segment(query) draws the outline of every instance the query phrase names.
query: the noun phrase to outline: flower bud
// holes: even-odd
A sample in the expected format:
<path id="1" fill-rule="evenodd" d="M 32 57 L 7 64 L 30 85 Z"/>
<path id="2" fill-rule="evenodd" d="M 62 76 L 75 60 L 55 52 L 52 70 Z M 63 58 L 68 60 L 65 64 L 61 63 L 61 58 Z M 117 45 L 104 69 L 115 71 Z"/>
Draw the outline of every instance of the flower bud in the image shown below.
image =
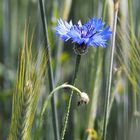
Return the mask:
<path id="1" fill-rule="evenodd" d="M 88 51 L 88 50 L 87 46 L 83 43 L 84 44 L 79 44 L 81 45 L 77 44 L 75 45 L 73 49 L 74 49 L 74 52 L 78 55 L 82 55 L 87 53 Z"/>
<path id="2" fill-rule="evenodd" d="M 89 100 L 89 98 L 87 94 L 88 93 L 82 92 L 79 100 L 77 103 L 78 107 L 79 106 L 83 104 L 88 104 Z"/>

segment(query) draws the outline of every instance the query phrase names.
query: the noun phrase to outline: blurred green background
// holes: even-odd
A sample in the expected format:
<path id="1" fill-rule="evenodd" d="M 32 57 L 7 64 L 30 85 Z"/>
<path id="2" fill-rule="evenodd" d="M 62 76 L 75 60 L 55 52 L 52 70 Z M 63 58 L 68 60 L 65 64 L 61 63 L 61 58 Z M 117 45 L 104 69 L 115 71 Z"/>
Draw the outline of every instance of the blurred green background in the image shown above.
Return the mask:
<path id="1" fill-rule="evenodd" d="M 107 140 L 139 140 L 140 118 L 139 112 L 140 110 L 140 57 L 140 15 L 139 17 L 140 9 L 140 0 L 121 0 L 118 14 L 118 18 L 116 36 L 116 45 L 113 69 L 113 75 L 111 93 L 111 110 L 107 134 Z M 12 107 L 12 96 L 15 85 L 19 56 L 19 51 L 22 47 L 24 42 L 24 35 L 25 23 L 29 24 L 29 41 L 34 29 L 35 31 L 35 35 L 33 41 L 33 49 L 37 52 L 39 47 L 43 46 L 44 41 L 42 25 L 38 0 L 0 0 L 0 139 L 4 140 L 7 138 L 10 126 Z M 109 63 L 110 45 L 109 43 L 106 49 L 93 47 L 89 47 L 87 54 L 82 57 L 76 83 L 77 87 L 88 94 L 90 98 L 90 102 L 87 106 L 77 107 L 76 102 L 76 96 L 73 100 L 70 115 L 67 132 L 65 138 L 67 140 L 86 140 L 84 139 L 93 140 L 99 140 L 101 136 L 102 132 L 104 108 L 105 99 L 105 95 Z M 45 0 L 45 4 L 46 16 L 48 28 L 52 59 L 53 71 L 55 82 L 54 80 L 55 85 L 59 85 L 65 82 L 71 82 L 74 70 L 75 56 L 73 49 L 74 45 L 69 42 L 65 43 L 56 38 L 54 32 L 54 28 L 57 23 L 57 19 L 60 18 L 73 21 L 73 23 L 77 23 L 79 19 L 84 23 L 89 18 L 95 17 L 102 18 L 106 23 L 110 25 L 112 30 L 113 22 L 114 4 L 113 0 Z M 60 132 L 61 134 L 69 96 L 68 94 L 58 94 L 56 103 L 58 114 Z M 54 135 L 52 125 L 52 121 L 51 108 L 49 107 L 45 117 L 40 139 L 54 140 Z M 35 139 L 35 135 L 37 119 L 41 105 L 46 94 L 49 94 L 48 85 L 48 80 L 44 85 L 44 92 L 41 94 L 32 131 L 32 139 Z"/>

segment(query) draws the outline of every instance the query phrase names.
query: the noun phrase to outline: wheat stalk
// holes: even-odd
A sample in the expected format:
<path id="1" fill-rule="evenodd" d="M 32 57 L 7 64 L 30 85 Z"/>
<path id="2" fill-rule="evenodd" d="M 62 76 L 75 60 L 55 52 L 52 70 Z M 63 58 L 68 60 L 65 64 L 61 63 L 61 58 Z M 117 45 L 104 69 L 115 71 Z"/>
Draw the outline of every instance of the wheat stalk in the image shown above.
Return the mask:
<path id="1" fill-rule="evenodd" d="M 32 50 L 31 52 L 32 47 L 32 43 L 33 37 L 31 39 L 30 45 L 28 45 L 28 29 L 29 28 L 25 27 L 24 47 L 22 48 L 20 56 L 19 66 L 17 78 L 16 86 L 15 90 L 13 94 L 12 113 L 11 125 L 8 140 L 31 140 L 30 135 L 36 110 L 37 105 L 42 85 L 44 78 L 46 66 L 46 55 L 44 50 L 41 50 L 41 59 L 37 59 L 40 57 L 35 55 L 34 57 L 32 54 Z"/>

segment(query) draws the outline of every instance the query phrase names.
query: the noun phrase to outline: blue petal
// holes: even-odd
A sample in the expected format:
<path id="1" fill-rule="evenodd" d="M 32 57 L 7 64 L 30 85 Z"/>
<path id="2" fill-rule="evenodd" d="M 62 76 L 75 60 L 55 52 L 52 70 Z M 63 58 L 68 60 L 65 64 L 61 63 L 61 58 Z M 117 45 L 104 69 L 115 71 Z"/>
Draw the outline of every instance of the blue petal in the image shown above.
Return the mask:
<path id="1" fill-rule="evenodd" d="M 88 21 L 85 25 L 88 26 L 92 26 L 93 27 L 95 31 L 97 31 L 101 29 L 102 29 L 105 24 L 104 21 L 103 23 L 101 17 L 100 19 L 94 18 L 90 19 Z"/>
<path id="2" fill-rule="evenodd" d="M 107 39 L 104 39 L 105 36 L 100 34 L 101 33 L 97 34 L 91 38 L 90 43 L 89 41 L 89 45 L 93 46 L 97 46 L 106 47 L 106 45 Z"/>
<path id="3" fill-rule="evenodd" d="M 70 39 L 70 35 L 69 37 L 67 34 L 73 26 L 72 22 L 70 21 L 69 23 L 65 21 L 62 21 L 62 19 L 59 19 L 58 22 L 58 24 L 55 28 L 56 35 L 61 37 L 62 39 L 67 41 L 68 40 Z"/>
<path id="4" fill-rule="evenodd" d="M 68 37 L 69 35 L 73 43 L 74 42 L 79 43 L 80 45 L 81 41 L 80 32 L 78 28 L 75 26 L 72 28 L 71 29 L 69 33 L 68 31 Z"/>
<path id="5" fill-rule="evenodd" d="M 88 22 L 83 25 L 82 24 L 80 20 L 78 23 L 79 24 L 73 25 L 72 22 L 68 22 L 60 20 L 58 20 L 58 24 L 56 28 L 55 27 L 56 33 L 57 35 L 61 37 L 64 41 L 70 40 L 75 43 L 78 43 L 79 45 L 84 43 L 85 45 L 90 46 L 97 46 L 106 47 L 107 41 L 112 33 L 109 26 L 105 27 L 104 28 L 105 24 L 106 23 L 102 22 L 102 19 L 92 18 L 93 19 L 89 19 Z"/>

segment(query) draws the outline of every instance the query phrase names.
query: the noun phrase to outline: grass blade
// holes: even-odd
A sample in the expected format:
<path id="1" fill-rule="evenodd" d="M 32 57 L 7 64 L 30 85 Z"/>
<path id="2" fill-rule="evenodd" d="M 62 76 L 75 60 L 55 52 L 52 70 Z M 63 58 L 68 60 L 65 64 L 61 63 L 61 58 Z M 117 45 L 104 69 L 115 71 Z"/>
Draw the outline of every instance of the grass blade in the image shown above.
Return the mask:
<path id="1" fill-rule="evenodd" d="M 50 91 L 52 91 L 54 87 L 53 74 L 52 72 L 51 59 L 49 44 L 48 38 L 47 23 L 45 16 L 45 10 L 43 0 L 39 0 L 39 4 L 40 8 L 41 16 L 43 27 L 44 34 L 45 40 L 45 44 L 46 50 L 48 54 L 48 73 L 49 81 Z M 59 130 L 58 123 L 57 110 L 55 104 L 55 97 L 53 96 L 52 100 L 51 98 L 51 103 L 53 115 L 53 119 L 52 122 L 53 120 L 53 125 L 55 137 L 56 140 L 59 140 Z"/>
<path id="2" fill-rule="evenodd" d="M 108 114 L 109 116 L 109 108 L 110 102 L 111 86 L 112 76 L 113 62 L 115 47 L 115 40 L 116 30 L 117 20 L 118 12 L 119 4 L 119 0 L 116 0 L 114 4 L 114 16 L 113 29 L 111 46 L 111 50 L 110 54 L 111 52 L 110 60 L 109 73 L 107 87 L 106 91 L 105 104 L 105 111 L 104 118 L 103 133 L 103 140 L 106 140 L 107 130 L 108 118 L 109 118 Z"/>

